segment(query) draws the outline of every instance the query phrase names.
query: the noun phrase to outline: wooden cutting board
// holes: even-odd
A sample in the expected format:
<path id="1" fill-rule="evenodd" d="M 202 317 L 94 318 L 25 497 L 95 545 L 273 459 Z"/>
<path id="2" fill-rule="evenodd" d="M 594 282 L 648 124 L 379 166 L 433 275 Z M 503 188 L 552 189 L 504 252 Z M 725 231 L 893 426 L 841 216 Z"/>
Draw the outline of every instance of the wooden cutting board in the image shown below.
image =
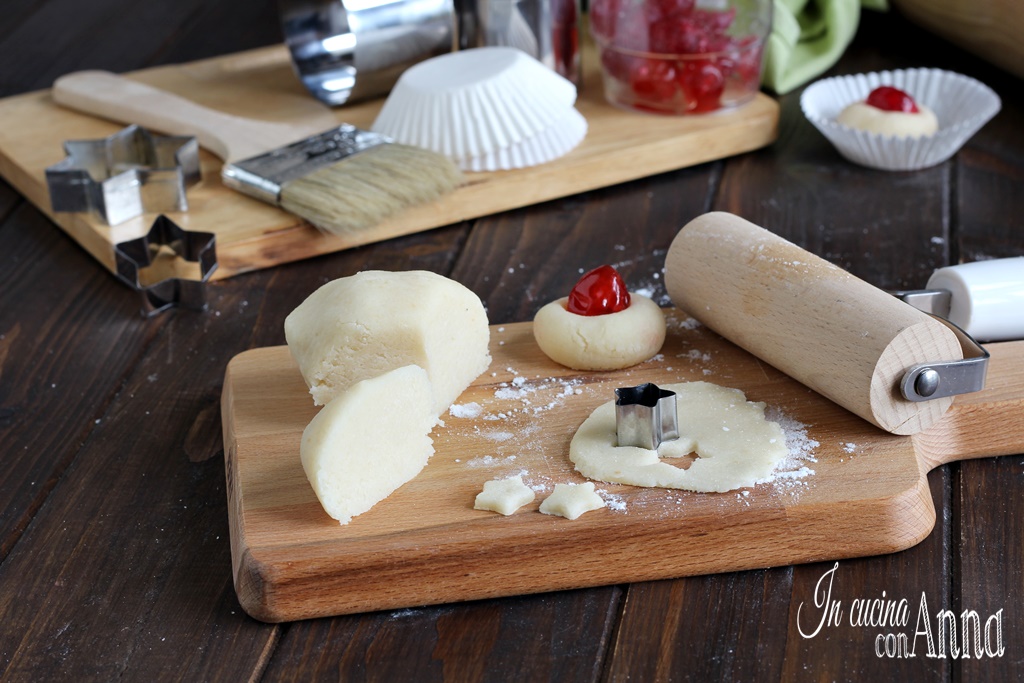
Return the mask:
<path id="1" fill-rule="evenodd" d="M 633 368 L 609 373 L 580 373 L 554 364 L 537 349 L 529 322 L 492 327 L 492 365 L 456 403 L 481 405 L 478 417 L 443 416 L 445 425 L 433 431 L 435 454 L 420 475 L 345 527 L 325 514 L 306 479 L 298 457 L 301 432 L 317 411 L 286 347 L 253 349 L 234 357 L 226 370 L 222 407 L 234 581 L 241 604 L 256 619 L 275 622 L 349 613 L 729 571 L 894 552 L 919 543 L 930 531 L 936 518 L 925 474 L 936 465 L 953 460 L 1024 452 L 1024 342 L 994 343 L 987 390 L 959 398 L 942 422 L 914 437 L 893 436 L 856 417 L 677 312 L 671 312 L 669 337 L 659 357 Z M 574 430 L 596 406 L 611 399 L 615 387 L 693 380 L 707 381 L 744 390 L 750 400 L 765 401 L 809 457 L 785 464 L 786 475 L 744 492 L 710 494 L 598 484 L 612 506 L 569 520 L 539 513 L 536 508 L 556 483 L 582 482 L 566 456 Z M 538 490 L 537 500 L 508 517 L 472 508 L 484 481 L 519 473 Z"/>
<path id="2" fill-rule="evenodd" d="M 219 159 L 202 152 L 203 183 L 188 192 L 189 212 L 167 214 L 184 229 L 216 233 L 218 268 L 212 277 L 217 279 L 516 208 L 734 155 L 770 144 L 777 137 L 778 103 L 761 93 L 749 104 L 732 112 L 686 117 L 666 117 L 628 112 L 605 103 L 595 53 L 584 54 L 585 78 L 576 106 L 590 124 L 586 138 L 572 153 L 545 165 L 513 171 L 467 174 L 467 183 L 453 193 L 429 205 L 412 208 L 355 237 L 326 236 L 294 216 L 221 186 Z M 114 269 L 113 244 L 145 235 L 157 216 L 148 214 L 111 228 L 91 214 L 52 213 L 43 170 L 63 158 L 62 141 L 72 139 L 101 139 L 124 127 L 56 106 L 47 90 L 0 100 L 0 174 L 113 273 Z M 343 121 L 368 129 L 383 103 L 382 99 L 332 110 L 312 99 L 294 75 L 286 48 L 278 46 L 208 60 L 135 72 L 128 76 L 231 114 L 277 121 L 308 122 L 327 129 Z M 197 267 L 178 259 L 168 270 L 167 275 L 195 279 Z"/>

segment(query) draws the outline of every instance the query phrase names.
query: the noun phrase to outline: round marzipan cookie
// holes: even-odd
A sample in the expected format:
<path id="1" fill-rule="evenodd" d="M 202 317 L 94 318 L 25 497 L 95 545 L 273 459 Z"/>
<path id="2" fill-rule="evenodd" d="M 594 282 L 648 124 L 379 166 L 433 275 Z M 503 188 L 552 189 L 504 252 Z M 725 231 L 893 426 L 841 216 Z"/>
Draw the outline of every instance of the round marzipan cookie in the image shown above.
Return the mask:
<path id="1" fill-rule="evenodd" d="M 666 334 L 665 318 L 659 306 L 649 298 L 639 294 L 631 293 L 630 305 L 621 311 L 597 316 L 584 316 L 569 312 L 566 308 L 568 297 L 563 297 L 542 307 L 535 316 L 533 326 L 534 336 L 542 351 L 555 362 L 577 370 L 612 370 L 626 368 L 649 359 L 661 350 Z"/>
<path id="2" fill-rule="evenodd" d="M 917 137 L 933 135 L 939 128 L 936 114 L 923 105 L 919 105 L 919 111 L 915 113 L 883 110 L 863 102 L 855 102 L 844 109 L 835 120 L 841 125 L 882 135 L 901 137 Z"/>

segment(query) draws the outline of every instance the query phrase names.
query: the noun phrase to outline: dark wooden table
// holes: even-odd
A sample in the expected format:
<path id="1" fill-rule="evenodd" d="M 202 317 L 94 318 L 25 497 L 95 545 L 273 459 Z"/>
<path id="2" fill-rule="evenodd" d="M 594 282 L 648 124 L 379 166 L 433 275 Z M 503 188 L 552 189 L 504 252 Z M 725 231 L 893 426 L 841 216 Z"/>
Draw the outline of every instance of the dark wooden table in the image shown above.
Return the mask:
<path id="1" fill-rule="evenodd" d="M 932 612 L 974 610 L 983 618 L 1002 610 L 1004 655 L 997 658 L 928 658 L 922 635 L 914 658 L 877 657 L 876 635 L 892 630 L 841 624 L 804 639 L 796 621 L 800 605 L 813 603 L 816 584 L 833 562 L 271 625 L 252 620 L 239 607 L 231 581 L 219 400 L 225 364 L 248 348 L 282 344 L 284 316 L 322 282 L 363 269 L 432 269 L 466 284 L 484 299 L 493 323 L 529 320 L 542 303 L 566 293 L 580 269 L 615 262 L 631 285 L 652 285 L 664 297 L 660 275 L 665 250 L 681 224 L 712 208 L 738 213 L 884 288 L 921 287 L 936 266 L 1024 253 L 1024 83 L 891 15 L 867 14 L 855 42 L 833 73 L 928 65 L 979 77 L 1001 94 L 1004 109 L 951 162 L 915 173 L 882 173 L 844 162 L 800 114 L 797 91 L 784 97 L 778 142 L 762 151 L 387 242 L 234 278 L 211 286 L 209 312 L 174 311 L 148 320 L 138 315 L 138 299 L 15 191 L 0 181 L 0 660 L 0 678 L 6 681 L 101 680 L 653 681 L 658 680 L 1015 680 L 1024 674 L 1024 463 L 1021 455 L 942 466 L 928 477 L 939 520 L 922 544 L 895 555 L 840 561 L 832 579 L 834 599 L 908 599 L 912 632 L 922 593 Z M 44 88 L 62 73 L 87 67 L 123 71 L 238 51 L 280 41 L 274 3 L 187 0 L 175 3 L 8 0 L 0 20 L 0 96 Z"/>

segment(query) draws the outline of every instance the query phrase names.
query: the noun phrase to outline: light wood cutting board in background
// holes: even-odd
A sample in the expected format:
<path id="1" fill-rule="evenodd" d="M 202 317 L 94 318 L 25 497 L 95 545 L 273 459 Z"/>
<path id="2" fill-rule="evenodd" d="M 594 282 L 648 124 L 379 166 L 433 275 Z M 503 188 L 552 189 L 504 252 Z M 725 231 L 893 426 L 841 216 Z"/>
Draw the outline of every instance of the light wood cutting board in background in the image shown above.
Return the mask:
<path id="1" fill-rule="evenodd" d="M 202 152 L 203 183 L 188 192 L 189 212 L 167 214 L 184 229 L 216 233 L 219 268 L 212 277 L 217 279 L 558 198 L 745 152 L 770 144 L 776 138 L 779 107 L 774 100 L 760 93 L 752 103 L 732 112 L 686 117 L 664 117 L 620 110 L 604 102 L 595 53 L 584 52 L 585 80 L 576 106 L 590 124 L 587 136 L 581 145 L 564 157 L 544 165 L 514 171 L 468 174 L 468 184 L 436 202 L 409 210 L 355 237 L 327 236 L 281 210 L 227 189 L 219 181 L 221 162 L 208 153 Z M 112 227 L 87 214 L 52 214 L 44 174 L 45 168 L 63 159 L 62 141 L 70 139 L 96 139 L 108 136 L 124 126 L 60 108 L 45 91 L 0 100 L 0 174 L 110 270 L 114 270 L 113 244 L 145 235 L 156 216 L 149 214 Z M 130 77 L 231 114 L 270 120 L 317 123 L 325 130 L 343 121 L 368 129 L 382 105 L 383 99 L 330 110 L 305 92 L 293 72 L 286 48 L 279 46 L 186 64 L 133 72 Z M 194 265 L 178 261 L 176 276 L 196 278 Z"/>
<path id="2" fill-rule="evenodd" d="M 655 359 L 625 371 L 583 374 L 552 363 L 535 346 L 530 322 L 492 327 L 492 366 L 457 401 L 480 403 L 483 412 L 476 418 L 443 417 L 447 425 L 433 432 L 436 453 L 418 477 L 344 527 L 323 512 L 298 461 L 301 431 L 317 411 L 286 347 L 254 349 L 232 359 L 225 377 L 222 405 L 234 583 L 242 606 L 258 620 L 277 621 L 755 568 L 894 552 L 916 544 L 931 532 L 935 515 L 925 474 L 933 467 L 952 460 L 1024 452 L 1024 342 L 993 344 L 987 390 L 959 398 L 943 420 L 914 438 L 888 435 L 704 328 L 678 324 L 687 317 L 676 312 L 664 350 Z M 556 483 L 582 482 L 566 456 L 571 435 L 594 407 L 612 398 L 616 386 L 701 380 L 738 388 L 805 426 L 807 437 L 819 442 L 803 465 L 814 472 L 801 479 L 780 479 L 743 492 L 713 494 L 599 484 L 623 508 L 592 511 L 573 521 L 537 513 L 538 505 Z M 473 500 L 486 480 L 522 472 L 527 483 L 545 487 L 534 502 L 510 517 L 473 509 Z"/>

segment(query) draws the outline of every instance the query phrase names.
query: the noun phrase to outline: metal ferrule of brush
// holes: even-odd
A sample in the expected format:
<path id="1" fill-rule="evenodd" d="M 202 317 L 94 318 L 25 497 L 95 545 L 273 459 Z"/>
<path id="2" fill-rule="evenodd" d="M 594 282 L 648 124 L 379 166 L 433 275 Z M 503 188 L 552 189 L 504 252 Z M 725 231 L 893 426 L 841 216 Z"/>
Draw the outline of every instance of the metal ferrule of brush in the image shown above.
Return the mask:
<path id="1" fill-rule="evenodd" d="M 222 170 L 222 180 L 226 186 L 261 200 L 275 204 L 279 203 L 282 187 L 290 181 L 306 177 L 321 169 L 331 167 L 347 157 L 392 141 L 386 136 L 356 128 L 349 124 L 342 124 L 337 128 L 261 155 L 236 162 L 225 164 Z"/>

